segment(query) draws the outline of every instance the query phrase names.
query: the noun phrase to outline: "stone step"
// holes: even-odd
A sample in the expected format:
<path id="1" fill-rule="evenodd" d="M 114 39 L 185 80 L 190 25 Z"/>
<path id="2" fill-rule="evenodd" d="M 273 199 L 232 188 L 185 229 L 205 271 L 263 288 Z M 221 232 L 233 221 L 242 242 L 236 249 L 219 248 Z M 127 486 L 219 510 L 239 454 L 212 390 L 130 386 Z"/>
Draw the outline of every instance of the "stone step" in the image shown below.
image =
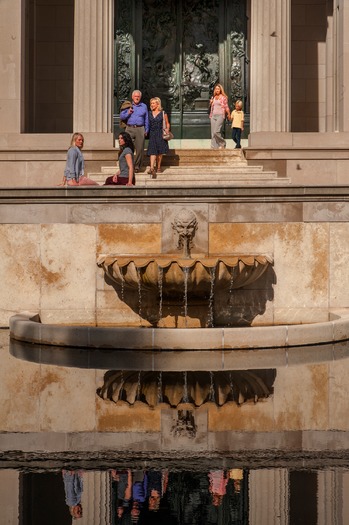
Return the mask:
<path id="1" fill-rule="evenodd" d="M 163 166 L 163 173 L 168 175 L 187 174 L 203 174 L 205 173 L 210 174 L 214 173 L 231 174 L 241 173 L 246 174 L 263 173 L 263 166 L 248 166 L 247 164 L 231 165 L 211 165 L 202 164 L 204 165 L 182 166 Z M 114 166 L 107 166 L 101 167 L 101 173 L 105 175 L 114 174 L 118 168 L 117 164 Z M 91 172 L 88 176 L 95 176 L 99 174 Z M 144 171 L 149 168 L 148 167 L 143 169 Z"/>
<path id="2" fill-rule="evenodd" d="M 287 178 L 278 178 L 277 172 L 269 171 L 263 172 L 263 171 L 251 173 L 246 172 L 226 173 L 219 172 L 203 173 L 199 171 L 195 173 L 186 173 L 185 170 L 178 171 L 177 174 L 169 173 L 165 171 L 156 175 L 155 179 L 151 178 L 149 173 L 138 173 L 136 176 L 136 183 L 138 187 L 147 186 L 194 186 L 219 186 L 250 185 L 267 184 L 288 185 L 291 181 Z M 100 174 L 89 174 L 89 176 L 99 184 L 104 184 L 106 174 L 98 173 Z"/>
<path id="3" fill-rule="evenodd" d="M 137 186 L 200 186 L 215 186 L 273 184 L 289 185 L 290 180 L 285 178 L 279 178 L 276 171 L 263 171 L 263 166 L 249 166 L 244 157 L 242 150 L 227 149 L 223 150 L 197 149 L 182 149 L 180 150 L 170 150 L 170 154 L 163 157 L 162 172 L 152 179 L 146 169 L 136 175 Z M 100 184 L 103 184 L 107 176 L 114 174 L 118 168 L 117 161 L 114 166 L 103 166 L 100 172 L 88 173 L 88 176 Z"/>
<path id="4" fill-rule="evenodd" d="M 163 156 L 162 165 L 167 166 L 201 165 L 206 164 L 211 165 L 216 163 L 223 164 L 242 163 L 247 164 L 244 155 L 243 150 L 229 149 L 220 150 L 206 149 L 171 149 L 168 154 Z M 146 150 L 144 154 L 145 163 L 149 163 L 149 157 L 146 156 Z"/>

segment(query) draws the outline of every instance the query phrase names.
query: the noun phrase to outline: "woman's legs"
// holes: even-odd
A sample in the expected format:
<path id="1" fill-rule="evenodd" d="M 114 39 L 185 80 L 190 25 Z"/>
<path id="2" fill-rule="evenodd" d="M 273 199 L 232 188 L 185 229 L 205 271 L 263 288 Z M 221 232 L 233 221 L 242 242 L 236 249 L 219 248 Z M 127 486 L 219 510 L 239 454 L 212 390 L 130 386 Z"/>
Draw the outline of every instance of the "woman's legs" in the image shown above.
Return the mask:
<path id="1" fill-rule="evenodd" d="M 161 164 L 163 155 L 162 154 L 158 154 L 160 155 L 157 155 L 157 171 L 159 171 L 160 173 L 161 169 Z"/>
<path id="2" fill-rule="evenodd" d="M 216 149 L 221 148 L 225 148 L 226 144 L 225 140 L 222 136 L 221 131 L 224 120 L 224 117 L 221 115 L 213 115 L 211 118 L 211 148 Z"/>
<path id="3" fill-rule="evenodd" d="M 151 169 L 155 169 L 156 163 L 156 155 L 150 155 L 150 167 Z"/>
<path id="4" fill-rule="evenodd" d="M 156 174 L 156 162 L 157 156 L 155 155 L 150 155 L 150 173 L 152 178 L 155 178 Z"/>

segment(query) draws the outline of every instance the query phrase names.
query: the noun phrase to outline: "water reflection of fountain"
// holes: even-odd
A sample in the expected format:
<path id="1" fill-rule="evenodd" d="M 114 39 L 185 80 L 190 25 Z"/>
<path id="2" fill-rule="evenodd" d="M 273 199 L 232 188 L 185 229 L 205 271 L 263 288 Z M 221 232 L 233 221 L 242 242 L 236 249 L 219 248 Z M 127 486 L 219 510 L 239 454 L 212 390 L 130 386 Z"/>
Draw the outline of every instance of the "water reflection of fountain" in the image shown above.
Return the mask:
<path id="1" fill-rule="evenodd" d="M 181 372 L 121 371 L 109 370 L 104 377 L 104 385 L 96 391 L 101 398 L 117 402 L 125 402 L 132 406 L 136 401 L 140 401 L 152 407 L 164 403 L 174 408 L 182 404 L 190 404 L 197 407 L 209 402 L 221 406 L 229 402 L 234 402 L 239 405 L 251 400 L 255 402 L 261 399 L 269 397 L 273 392 L 273 386 L 277 371 L 273 370 L 243 370 L 239 371 L 201 372 L 185 371 Z"/>

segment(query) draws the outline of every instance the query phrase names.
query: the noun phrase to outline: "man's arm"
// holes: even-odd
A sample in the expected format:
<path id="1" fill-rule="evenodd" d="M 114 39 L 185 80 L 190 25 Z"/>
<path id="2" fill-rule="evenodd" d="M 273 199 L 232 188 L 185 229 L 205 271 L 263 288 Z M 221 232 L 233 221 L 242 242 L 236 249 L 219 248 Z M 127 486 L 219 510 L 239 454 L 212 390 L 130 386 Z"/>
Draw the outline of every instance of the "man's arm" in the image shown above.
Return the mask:
<path id="1" fill-rule="evenodd" d="M 149 115 L 147 106 L 145 104 L 145 134 L 148 134 L 149 132 Z"/>

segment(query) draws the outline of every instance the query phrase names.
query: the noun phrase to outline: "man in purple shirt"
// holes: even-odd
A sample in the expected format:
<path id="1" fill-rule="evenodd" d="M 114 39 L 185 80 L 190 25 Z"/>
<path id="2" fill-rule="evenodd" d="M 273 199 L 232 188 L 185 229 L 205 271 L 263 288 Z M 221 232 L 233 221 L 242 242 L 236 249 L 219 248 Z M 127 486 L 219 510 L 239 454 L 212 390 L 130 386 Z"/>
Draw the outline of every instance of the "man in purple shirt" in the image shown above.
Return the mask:
<path id="1" fill-rule="evenodd" d="M 149 131 L 149 124 L 148 109 L 146 105 L 141 102 L 142 93 L 138 89 L 132 92 L 132 106 L 128 109 L 124 109 L 120 114 L 120 120 L 127 122 L 125 131 L 129 133 L 134 143 L 136 153 L 135 158 L 135 172 L 139 172 L 143 162 L 144 148 L 145 138 Z"/>

